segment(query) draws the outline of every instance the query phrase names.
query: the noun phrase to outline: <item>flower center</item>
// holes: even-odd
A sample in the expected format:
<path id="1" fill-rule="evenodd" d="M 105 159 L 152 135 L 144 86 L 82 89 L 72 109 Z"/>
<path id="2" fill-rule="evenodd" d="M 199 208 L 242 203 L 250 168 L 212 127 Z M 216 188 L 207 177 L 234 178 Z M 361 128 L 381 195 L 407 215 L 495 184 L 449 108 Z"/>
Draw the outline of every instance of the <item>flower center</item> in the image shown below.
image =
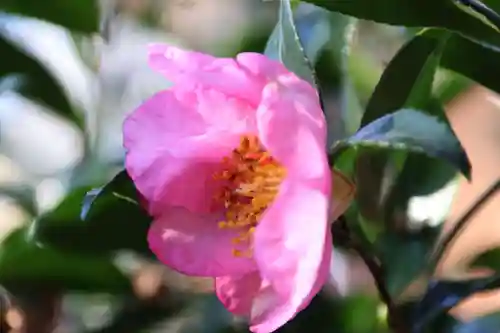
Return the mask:
<path id="1" fill-rule="evenodd" d="M 213 178 L 224 181 L 224 185 L 214 198 L 218 204 L 222 203 L 225 208 L 225 220 L 219 223 L 219 228 L 238 229 L 238 234 L 232 241 L 234 245 L 233 254 L 238 257 L 252 256 L 252 237 L 262 215 L 266 209 L 273 201 L 278 193 L 280 185 L 286 174 L 286 169 L 263 149 L 257 136 L 250 135 L 243 135 L 239 145 L 229 156 L 223 158 L 223 169 L 215 174 Z"/>

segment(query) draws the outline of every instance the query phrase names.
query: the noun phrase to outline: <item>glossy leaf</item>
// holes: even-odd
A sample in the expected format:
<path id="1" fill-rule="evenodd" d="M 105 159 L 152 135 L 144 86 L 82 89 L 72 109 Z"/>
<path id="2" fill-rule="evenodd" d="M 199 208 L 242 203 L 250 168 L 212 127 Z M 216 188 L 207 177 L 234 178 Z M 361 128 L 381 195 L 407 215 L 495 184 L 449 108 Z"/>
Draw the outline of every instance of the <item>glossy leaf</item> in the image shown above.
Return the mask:
<path id="1" fill-rule="evenodd" d="M 427 29 L 417 35 L 402 47 L 386 68 L 369 102 L 362 121 L 365 126 L 350 138 L 339 144 L 334 152 L 341 156 L 346 149 L 356 149 L 354 176 L 357 184 L 356 200 L 359 214 L 351 218 L 350 224 L 360 225 L 363 232 L 370 230 L 370 235 L 363 235 L 371 239 L 373 250 L 383 266 L 388 290 L 395 297 L 401 294 L 409 284 L 428 268 L 428 259 L 455 192 L 458 170 L 468 176 L 470 169 L 470 164 L 460 144 L 449 125 L 439 104 L 432 95 L 434 76 L 439 63 L 441 53 L 450 34 L 434 29 Z M 405 259 L 396 260 L 394 253 L 406 259 L 411 258 L 412 268 L 408 269 Z M 404 109 L 416 105 L 420 111 Z M 402 107 L 404 112 L 393 112 Z"/>
<path id="2" fill-rule="evenodd" d="M 282 62 L 288 69 L 296 74 L 303 79 L 316 86 L 316 81 L 310 59 L 307 58 L 304 48 L 297 31 L 294 20 L 294 16 L 290 0 L 284 0 L 280 2 L 278 22 L 269 39 L 265 49 L 264 54 L 272 59 Z"/>
<path id="3" fill-rule="evenodd" d="M 42 6 L 38 0 L 0 0 L 0 11 L 32 17 L 44 20 L 67 28 L 76 32 L 93 33 L 98 31 L 99 23 L 99 10 L 97 0 L 74 0 L 70 1 L 62 0 L 52 0 L 44 2 Z"/>
<path id="4" fill-rule="evenodd" d="M 21 228 L 14 231 L 0 243 L 0 285 L 18 287 L 25 285 L 40 285 L 47 289 L 52 288 L 75 291 L 106 292 L 114 293 L 131 292 L 132 288 L 130 281 L 108 258 L 96 257 L 88 257 L 54 249 L 50 247 L 42 247 L 31 241 L 28 236 L 29 232 L 26 228 Z M 88 239 L 88 243 L 92 244 L 92 239 Z"/>
<path id="5" fill-rule="evenodd" d="M 426 114 L 420 111 L 411 109 L 404 109 L 384 116 L 374 121 L 361 129 L 351 137 L 343 141 L 339 142 L 336 148 L 340 150 L 349 146 L 360 146 L 367 147 L 399 149 L 410 152 L 424 153 L 432 157 L 440 158 L 447 161 L 466 174 L 468 174 L 470 167 L 467 157 L 458 140 L 446 124 L 435 117 Z"/>
<path id="6" fill-rule="evenodd" d="M 500 92 L 500 82 L 497 77 L 500 77 L 500 70 L 498 64 L 500 60 L 500 48 L 474 42 L 459 35 L 452 35 L 448 41 L 443 53 L 441 61 L 441 66 L 459 73 L 497 92 Z"/>
<path id="7" fill-rule="evenodd" d="M 112 254 L 115 250 L 126 249 L 133 250 L 145 255 L 152 256 L 147 243 L 147 232 L 151 219 L 138 203 L 138 198 L 132 182 L 124 170 L 118 174 L 111 182 L 104 186 L 98 195 L 90 189 L 81 189 L 76 191 L 64 200 L 54 212 L 40 218 L 35 222 L 33 236 L 36 241 L 70 251 L 86 253 L 103 254 Z"/>
<path id="8" fill-rule="evenodd" d="M 460 144 L 449 125 L 439 104 L 432 95 L 433 84 L 441 53 L 450 34 L 436 29 L 426 29 L 416 35 L 400 49 L 387 66 L 368 103 L 362 122 L 362 127 L 356 134 L 337 145 L 333 155 L 342 155 L 345 150 L 356 149 L 354 176 L 357 184 L 356 202 L 359 212 L 348 221 L 352 225 L 359 225 L 366 238 L 371 240 L 370 246 L 381 263 L 384 270 L 388 291 L 395 297 L 401 294 L 412 281 L 424 272 L 428 264 L 428 257 L 433 248 L 440 226 L 445 218 L 455 191 L 457 170 L 469 175 L 470 165 Z M 413 264 L 411 270 L 406 263 L 410 257 Z M 440 202 L 436 208 L 433 202 Z M 401 259 L 393 257 L 397 253 Z M 393 112 L 399 108 L 404 111 Z"/>
<path id="9" fill-rule="evenodd" d="M 3 35 L 2 29 L 0 23 L 0 51 L 2 55 L 2 60 L 0 63 L 0 88 L 2 91 L 11 90 L 15 91 L 28 98 L 47 106 L 60 115 L 82 127 L 84 121 L 74 111 L 62 87 L 54 76 L 46 69 L 42 63 L 24 52 L 11 41 Z"/>
<path id="10" fill-rule="evenodd" d="M 305 0 L 311 3 L 321 6 L 331 11 L 335 11 L 362 19 L 394 25 L 399 25 L 409 27 L 434 27 L 443 28 L 463 34 L 477 40 L 484 40 L 492 44 L 500 45 L 500 36 L 497 31 L 480 19 L 472 15 L 467 11 L 456 5 L 454 1 L 444 0 L 423 0 L 419 1 L 407 0 L 383 0 L 375 2 L 370 0 L 339 0 L 335 1 L 315 0 Z"/>
<path id="11" fill-rule="evenodd" d="M 424 111 L 433 111 L 426 107 L 431 96 L 434 75 L 438 66 L 442 50 L 446 42 L 449 37 L 448 33 L 434 29 L 427 29 L 417 35 L 400 49 L 390 62 L 381 77 L 369 101 L 362 119 L 362 127 L 387 113 L 393 112 L 398 109 L 404 107 L 408 107 L 425 108 Z"/>
<path id="12" fill-rule="evenodd" d="M 439 316 L 444 314 L 457 305 L 467 297 L 478 292 L 491 290 L 500 287 L 500 276 L 492 276 L 490 277 L 481 278 L 465 281 L 435 281 L 429 284 L 429 288 L 415 310 L 413 322 L 413 328 L 415 332 L 418 332 L 438 318 Z"/>

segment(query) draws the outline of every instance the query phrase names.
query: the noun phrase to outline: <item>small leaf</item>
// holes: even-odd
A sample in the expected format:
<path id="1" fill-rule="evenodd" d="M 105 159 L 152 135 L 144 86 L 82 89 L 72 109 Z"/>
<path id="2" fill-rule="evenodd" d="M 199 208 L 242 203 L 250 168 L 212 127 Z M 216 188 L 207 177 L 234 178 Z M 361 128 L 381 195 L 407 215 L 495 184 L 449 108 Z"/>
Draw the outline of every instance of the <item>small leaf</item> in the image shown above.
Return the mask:
<path id="1" fill-rule="evenodd" d="M 85 220 L 92 205 L 97 196 L 102 192 L 102 188 L 97 188 L 91 190 L 87 192 L 83 201 L 80 217 L 83 220 Z"/>
<path id="2" fill-rule="evenodd" d="M 86 187 L 75 191 L 62 202 L 54 211 L 41 217 L 33 225 L 33 237 L 36 242 L 75 252 L 111 255 L 115 251 L 122 249 L 129 249 L 148 256 L 152 256 L 147 243 L 147 233 L 152 218 L 144 211 L 138 203 L 139 199 L 134 186 L 126 172 L 122 171 L 114 179 L 101 189 L 97 195 Z M 66 214 L 60 214 L 64 210 Z"/>
<path id="3" fill-rule="evenodd" d="M 100 257 L 89 257 L 58 251 L 49 247 L 41 247 L 35 243 L 30 241 L 28 235 L 29 231 L 24 227 L 11 232 L 0 244 L 0 285 L 7 286 L 40 285 L 47 289 L 51 287 L 64 290 L 77 291 L 104 292 L 113 293 L 132 292 L 132 287 L 130 281 L 109 259 Z M 93 241 L 89 239 L 89 244 Z"/>
<path id="4" fill-rule="evenodd" d="M 321 6 L 329 10 L 363 19 L 387 24 L 411 27 L 433 27 L 442 28 L 463 34 L 471 38 L 478 40 L 482 40 L 495 45 L 500 45 L 500 37 L 495 29 L 455 4 L 454 1 L 446 0 L 423 0 L 419 1 L 409 0 L 382 0 L 375 2 L 371 0 L 340 0 L 336 1 L 314 0 L 305 0 L 311 3 Z"/>
<path id="5" fill-rule="evenodd" d="M 70 1 L 64 0 L 52 0 L 44 2 L 42 6 L 38 0 L 0 0 L 0 11 L 32 17 L 48 21 L 52 23 L 60 25 L 76 32 L 93 33 L 98 31 L 99 23 L 99 17 L 98 4 L 97 0 L 74 0 Z"/>
<path id="6" fill-rule="evenodd" d="M 0 93 L 4 92 L 8 90 L 13 90 L 28 98 L 47 106 L 60 115 L 76 124 L 82 129 L 83 121 L 81 117 L 75 113 L 62 87 L 57 80 L 44 66 L 41 62 L 33 58 L 24 52 L 5 36 L 2 30 L 2 20 L 0 20 L 0 51 L 2 55 L 2 60 L 0 63 Z"/>
<path id="7" fill-rule="evenodd" d="M 264 54 L 270 58 L 281 62 L 291 71 L 314 86 L 316 85 L 316 81 L 312 66 L 310 61 L 307 57 L 300 39 L 295 25 L 293 12 L 290 0 L 280 0 L 279 17 L 278 22 L 269 39 L 265 49 Z"/>

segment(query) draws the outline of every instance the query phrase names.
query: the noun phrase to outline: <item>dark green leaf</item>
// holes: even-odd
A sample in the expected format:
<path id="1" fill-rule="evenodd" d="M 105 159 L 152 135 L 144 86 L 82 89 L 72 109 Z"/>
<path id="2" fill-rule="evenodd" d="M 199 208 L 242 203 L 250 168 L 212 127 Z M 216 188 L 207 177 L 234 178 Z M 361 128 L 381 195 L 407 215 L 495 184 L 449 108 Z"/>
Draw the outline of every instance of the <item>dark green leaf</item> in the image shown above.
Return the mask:
<path id="1" fill-rule="evenodd" d="M 39 285 L 46 289 L 53 288 L 75 291 L 108 292 L 112 293 L 131 292 L 132 288 L 130 281 L 109 259 L 105 258 L 83 256 L 56 250 L 50 247 L 42 247 L 34 242 L 30 241 L 28 235 L 30 231 L 25 228 L 21 228 L 12 232 L 0 245 L 0 284 L 7 287 L 11 286 L 18 287 L 24 285 Z M 92 243 L 92 239 L 88 239 L 88 243 Z"/>
<path id="2" fill-rule="evenodd" d="M 424 153 L 432 157 L 440 158 L 447 161 L 466 174 L 468 174 L 470 169 L 470 165 L 466 156 L 459 142 L 450 129 L 445 123 L 436 118 L 419 111 L 410 109 L 405 109 L 386 115 L 374 121 L 361 129 L 351 137 L 338 143 L 337 149 L 342 149 L 347 146 L 370 146 L 378 148 L 384 148 L 399 149 L 411 152 L 415 152 Z"/>
<path id="3" fill-rule="evenodd" d="M 377 241 L 377 246 L 380 253 L 379 257 L 386 266 L 384 277 L 388 292 L 392 295 L 399 295 L 405 290 L 409 283 L 422 273 L 427 264 L 429 251 L 433 246 L 438 235 L 435 229 L 429 228 L 423 228 L 420 232 L 404 234 L 388 233 L 382 235 Z M 390 266 L 386 265 L 390 262 Z"/>
<path id="4" fill-rule="evenodd" d="M 87 33 L 93 33 L 98 31 L 99 23 L 99 17 L 98 4 L 97 0 L 74 0 L 70 1 L 62 0 L 52 0 L 44 2 L 42 6 L 38 0 L 0 0 L 0 11 L 32 17 L 48 21 L 60 25 L 73 31 Z"/>
<path id="5" fill-rule="evenodd" d="M 466 298 L 475 293 L 495 289 L 500 286 L 500 276 L 491 276 L 489 277 L 481 278 L 465 281 L 435 281 L 429 284 L 428 290 L 416 308 L 413 325 L 414 331 L 417 332 L 421 331 L 422 329 L 457 305 Z"/>
<path id="6" fill-rule="evenodd" d="M 138 203 L 138 196 L 132 182 L 125 171 L 121 171 L 112 181 L 106 185 L 94 199 L 88 197 L 89 189 L 77 190 L 64 200 L 55 211 L 40 218 L 34 223 L 33 237 L 37 241 L 70 251 L 99 254 L 110 254 L 114 251 L 122 249 L 130 249 L 145 255 L 152 256 L 147 243 L 147 232 L 151 219 Z M 62 215 L 61 210 L 67 214 Z"/>
<path id="7" fill-rule="evenodd" d="M 498 79 L 500 76 L 500 70 L 498 64 L 500 60 L 500 48 L 489 46 L 485 44 L 479 44 L 458 35 L 453 35 L 448 41 L 441 59 L 441 66 L 459 73 L 497 92 L 500 92 L 500 82 Z"/>
<path id="8" fill-rule="evenodd" d="M 369 102 L 362 123 L 366 125 L 350 138 L 340 143 L 336 148 L 337 155 L 341 155 L 346 149 L 356 149 L 354 173 L 357 185 L 356 200 L 359 213 L 348 218 L 349 225 L 360 225 L 362 232 L 370 231 L 370 235 L 363 235 L 373 243 L 369 245 L 381 263 L 386 276 L 389 292 L 396 298 L 416 278 L 424 273 L 437 235 L 449 209 L 456 188 L 457 170 L 469 175 L 470 165 L 460 144 L 448 123 L 441 107 L 432 95 L 434 76 L 449 33 L 435 29 L 428 29 L 418 34 L 399 51 L 386 68 Z M 407 261 L 394 259 L 395 252 L 403 259 L 411 258 L 412 268 L 408 269 Z M 402 108 L 407 110 L 401 113 L 393 111 Z M 420 111 L 408 111 L 409 106 L 413 110 L 416 106 Z"/>
<path id="9" fill-rule="evenodd" d="M 405 290 L 408 285 L 418 277 L 426 277 L 433 269 L 430 259 L 443 224 L 446 219 L 458 186 L 458 173 L 454 167 L 443 161 L 420 154 L 409 154 L 405 160 L 401 171 L 395 178 L 392 185 L 387 191 L 384 201 L 381 205 L 379 214 L 384 222 L 385 229 L 381 236 L 376 239 L 375 244 L 386 275 L 387 288 L 393 296 L 398 296 Z"/>
<path id="10" fill-rule="evenodd" d="M 294 16 L 290 0 L 283 0 L 280 2 L 279 17 L 278 22 L 269 39 L 264 54 L 272 59 L 280 61 L 291 71 L 314 86 L 316 85 L 316 81 L 312 66 L 310 61 L 307 57 L 297 31 L 294 20 Z"/>
<path id="11" fill-rule="evenodd" d="M 376 254 L 384 268 L 388 291 L 396 297 L 417 277 L 423 273 L 429 264 L 429 256 L 432 251 L 442 223 L 445 219 L 456 189 L 457 166 L 468 173 L 469 168 L 464 152 L 448 127 L 435 118 L 416 111 L 405 110 L 400 123 L 391 121 L 390 115 L 384 116 L 361 130 L 343 143 L 344 147 L 357 147 L 358 153 L 356 170 L 357 194 L 356 198 L 361 216 L 355 217 L 351 224 L 360 223 L 363 230 L 373 230 L 372 223 L 380 231 L 369 237 L 374 243 Z M 394 149 L 400 149 L 399 153 L 395 155 Z M 408 261 L 412 262 L 411 268 L 407 266 Z M 382 147 L 387 150 L 381 152 Z"/>
<path id="12" fill-rule="evenodd" d="M 427 29 L 417 35 L 402 47 L 387 66 L 369 101 L 362 119 L 362 127 L 387 113 L 393 112 L 399 108 L 406 107 L 427 108 L 429 99 L 431 95 L 434 76 L 438 65 L 442 50 L 450 33 L 433 29 Z"/>
<path id="13" fill-rule="evenodd" d="M 457 32 L 478 40 L 483 40 L 496 45 L 500 45 L 500 36 L 497 31 L 487 24 L 455 4 L 454 1 L 446 0 L 423 0 L 419 1 L 409 0 L 383 0 L 379 1 L 365 0 L 339 0 L 335 1 L 319 0 L 307 0 L 307 1 L 330 10 L 357 17 L 362 19 L 375 21 L 381 23 L 411 27 L 432 27 L 443 28 Z"/>
<path id="14" fill-rule="evenodd" d="M 29 56 L 3 35 L 1 25 L 3 21 L 0 19 L 0 51 L 2 55 L 2 60 L 0 63 L 0 89 L 4 90 L 14 90 L 24 96 L 49 107 L 55 112 L 77 124 L 81 128 L 83 123 L 80 116 L 76 115 L 63 89 L 56 79 L 44 66 L 41 62 Z"/>

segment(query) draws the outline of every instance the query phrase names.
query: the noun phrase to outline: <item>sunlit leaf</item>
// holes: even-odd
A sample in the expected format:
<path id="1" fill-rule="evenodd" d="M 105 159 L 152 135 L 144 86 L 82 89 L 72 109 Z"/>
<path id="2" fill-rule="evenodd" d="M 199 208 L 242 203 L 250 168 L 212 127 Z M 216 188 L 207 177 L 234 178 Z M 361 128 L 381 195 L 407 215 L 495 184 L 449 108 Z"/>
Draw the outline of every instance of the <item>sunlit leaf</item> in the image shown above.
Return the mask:
<path id="1" fill-rule="evenodd" d="M 362 128 L 352 136 L 338 143 L 336 149 L 340 150 L 350 146 L 382 148 L 400 149 L 406 151 L 423 153 L 429 156 L 443 159 L 454 165 L 463 172 L 468 174 L 470 167 L 467 157 L 458 140 L 446 124 L 435 117 L 426 114 L 418 110 L 410 109 L 404 109 L 393 113 L 385 115 Z"/>
<path id="2" fill-rule="evenodd" d="M 315 86 L 316 81 L 311 62 L 307 57 L 297 31 L 294 20 L 294 16 L 290 0 L 280 1 L 279 16 L 278 22 L 269 39 L 264 54 L 267 56 L 283 63 L 288 69 Z"/>

